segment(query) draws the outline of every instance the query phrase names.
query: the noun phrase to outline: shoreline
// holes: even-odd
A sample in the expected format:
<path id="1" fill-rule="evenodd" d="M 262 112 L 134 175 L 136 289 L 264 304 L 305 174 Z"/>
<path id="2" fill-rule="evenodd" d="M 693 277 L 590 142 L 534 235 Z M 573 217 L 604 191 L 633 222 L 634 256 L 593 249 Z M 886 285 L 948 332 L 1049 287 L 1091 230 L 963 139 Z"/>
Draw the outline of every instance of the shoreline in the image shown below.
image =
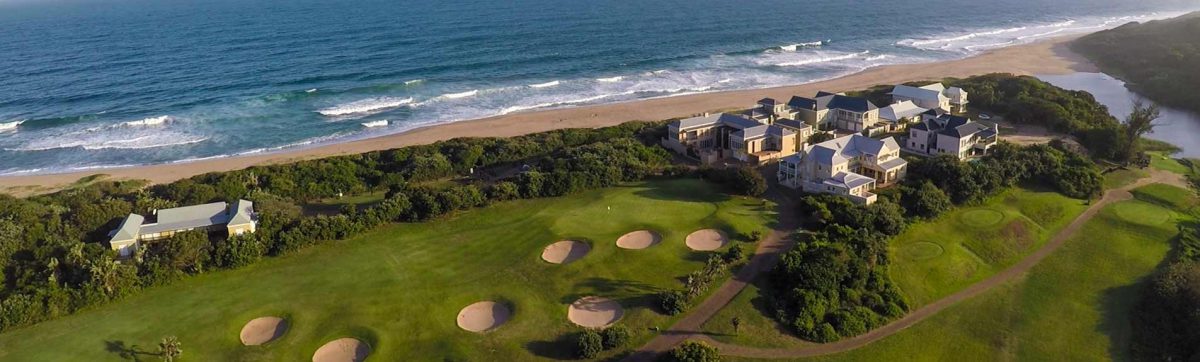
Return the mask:
<path id="1" fill-rule="evenodd" d="M 796 85 L 684 95 L 509 114 L 478 119 L 425 126 L 394 134 L 316 146 L 256 154 L 204 159 L 193 161 L 94 169 L 58 173 L 0 176 L 0 192 L 21 196 L 51 192 L 68 186 L 82 178 L 99 174 L 108 175 L 106 180 L 149 180 L 152 184 L 165 183 L 206 173 L 241 169 L 258 165 L 287 163 L 296 161 L 403 147 L 462 137 L 508 137 L 566 128 L 594 128 L 614 125 L 634 120 L 653 121 L 724 109 L 749 107 L 763 97 L 787 99 L 794 95 L 810 96 L 820 90 L 839 92 L 863 89 L 877 85 L 995 73 L 1011 73 L 1021 75 L 1048 74 L 1067 74 L 1077 72 L 1099 72 L 1098 67 L 1067 48 L 1069 42 L 1086 34 L 1074 34 L 1031 43 L 995 49 L 967 58 L 936 62 L 879 66 L 832 79 Z"/>

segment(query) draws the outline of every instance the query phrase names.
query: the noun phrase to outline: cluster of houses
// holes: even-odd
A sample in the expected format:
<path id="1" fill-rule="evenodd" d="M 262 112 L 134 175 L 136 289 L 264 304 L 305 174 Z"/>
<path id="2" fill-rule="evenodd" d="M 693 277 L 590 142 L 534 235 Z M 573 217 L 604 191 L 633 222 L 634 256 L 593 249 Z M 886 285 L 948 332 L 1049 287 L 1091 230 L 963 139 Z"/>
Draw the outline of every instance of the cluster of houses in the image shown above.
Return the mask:
<path id="1" fill-rule="evenodd" d="M 963 159 L 984 155 L 998 140 L 998 126 L 976 122 L 964 116 L 968 102 L 967 92 L 957 87 L 948 88 L 939 83 L 918 87 L 897 84 L 890 93 L 893 103 L 881 108 L 868 99 L 839 93 L 819 92 L 812 98 L 794 96 L 785 103 L 768 97 L 760 100 L 757 106 L 744 114 L 721 113 L 704 115 L 675 121 L 668 126 L 668 136 L 661 142 L 664 146 L 709 164 L 732 160 L 755 165 L 779 162 L 778 180 L 782 185 L 810 192 L 843 195 L 859 203 L 869 204 L 877 200 L 872 190 L 894 184 L 904 177 L 908 163 L 900 156 L 900 152 L 929 156 L 947 154 Z M 834 138 L 808 145 L 809 137 L 818 132 L 832 133 Z"/>

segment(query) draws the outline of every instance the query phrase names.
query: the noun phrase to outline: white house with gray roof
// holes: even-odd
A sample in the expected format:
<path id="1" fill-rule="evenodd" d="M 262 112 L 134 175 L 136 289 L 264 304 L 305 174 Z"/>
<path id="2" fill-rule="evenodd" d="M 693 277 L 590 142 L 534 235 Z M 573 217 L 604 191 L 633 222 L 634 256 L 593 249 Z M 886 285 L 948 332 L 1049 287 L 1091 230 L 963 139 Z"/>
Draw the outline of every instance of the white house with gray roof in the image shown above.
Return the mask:
<path id="1" fill-rule="evenodd" d="M 928 85 L 917 87 L 902 85 L 896 85 L 890 93 L 893 98 L 893 103 L 908 101 L 914 102 L 917 106 L 928 109 L 940 109 L 947 112 L 958 113 L 965 112 L 968 101 L 968 96 L 966 91 L 956 87 L 946 88 L 942 83 L 934 83 Z"/>
<path id="2" fill-rule="evenodd" d="M 117 229 L 110 233 L 110 247 L 118 252 L 119 257 L 125 258 L 133 256 L 142 243 L 168 238 L 180 232 L 194 230 L 215 231 L 223 228 L 230 236 L 256 232 L 257 217 L 253 209 L 253 202 L 246 200 L 237 200 L 233 205 L 223 202 L 157 210 L 151 215 L 151 221 L 139 214 L 130 214 L 121 223 Z"/>
<path id="3" fill-rule="evenodd" d="M 856 203 L 863 204 L 873 204 L 877 197 L 871 190 L 893 184 L 904 178 L 908 163 L 899 156 L 901 147 L 894 138 L 876 139 L 858 134 L 853 134 L 806 147 L 804 151 L 784 158 L 780 162 L 777 176 L 780 184 L 812 193 L 826 193 L 846 196 Z"/>
<path id="4" fill-rule="evenodd" d="M 947 114 L 938 114 L 930 112 L 923 115 L 923 121 L 909 128 L 909 134 L 905 146 L 908 151 L 924 155 L 933 155 L 949 154 L 961 159 L 985 155 L 992 147 L 998 143 L 999 129 L 997 125 L 986 125 L 964 117 Z"/>

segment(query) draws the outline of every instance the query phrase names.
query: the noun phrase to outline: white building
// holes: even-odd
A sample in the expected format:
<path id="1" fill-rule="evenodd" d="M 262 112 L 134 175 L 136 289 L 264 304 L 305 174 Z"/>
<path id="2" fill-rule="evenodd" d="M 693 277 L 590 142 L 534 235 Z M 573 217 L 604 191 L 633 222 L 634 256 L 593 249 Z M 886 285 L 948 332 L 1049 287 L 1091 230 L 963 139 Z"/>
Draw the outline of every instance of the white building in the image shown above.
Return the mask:
<path id="1" fill-rule="evenodd" d="M 920 123 L 909 128 L 909 135 L 905 148 L 912 152 L 927 155 L 934 155 L 949 154 L 961 159 L 983 155 L 998 142 L 999 129 L 997 125 L 988 126 L 963 117 L 946 114 L 935 116 L 927 112 Z"/>
<path id="2" fill-rule="evenodd" d="M 896 85 L 890 93 L 893 98 L 893 103 L 897 103 L 905 101 L 910 101 L 922 108 L 931 109 L 941 109 L 947 112 L 958 113 L 964 113 L 968 102 L 968 97 L 967 92 L 957 87 L 953 87 L 947 88 L 940 83 L 935 83 L 920 87 L 915 87 L 904 85 Z"/>
<path id="3" fill-rule="evenodd" d="M 906 161 L 900 157 L 900 145 L 891 137 L 881 140 L 857 134 L 853 134 L 806 147 L 803 152 L 783 158 L 780 162 L 777 177 L 781 185 L 801 189 L 806 192 L 843 195 L 860 204 L 873 204 L 878 197 L 871 191 L 877 188 L 894 184 L 905 177 L 907 165 Z"/>
<path id="4" fill-rule="evenodd" d="M 253 202 L 246 200 L 238 200 L 232 205 L 221 202 L 157 210 L 152 215 L 152 221 L 148 222 L 146 217 L 138 214 L 130 214 L 122 222 L 118 228 L 110 233 L 110 247 L 117 252 L 119 257 L 126 258 L 134 255 L 142 242 L 148 242 L 168 238 L 180 232 L 195 230 L 209 231 L 223 229 L 231 236 L 255 232 L 257 217 L 253 209 Z"/>

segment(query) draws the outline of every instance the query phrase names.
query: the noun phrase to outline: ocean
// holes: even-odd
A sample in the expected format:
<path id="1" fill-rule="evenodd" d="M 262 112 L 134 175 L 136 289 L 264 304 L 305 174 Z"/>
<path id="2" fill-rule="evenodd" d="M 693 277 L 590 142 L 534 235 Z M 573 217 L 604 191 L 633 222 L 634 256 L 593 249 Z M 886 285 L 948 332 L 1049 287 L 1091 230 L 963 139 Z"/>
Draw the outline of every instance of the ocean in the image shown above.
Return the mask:
<path id="1" fill-rule="evenodd" d="M 1128 22 L 1170 17 L 1200 7 L 1194 0 L 1069 0 L 923 1 L 669 0 L 382 1 L 244 0 L 0 0 L 0 174 L 50 173 L 119 166 L 174 162 L 267 152 L 384 135 L 422 126 L 533 110 L 699 93 L 805 83 L 853 73 L 873 66 L 963 58 L 990 49 L 1066 34 L 1090 32 Z"/>

